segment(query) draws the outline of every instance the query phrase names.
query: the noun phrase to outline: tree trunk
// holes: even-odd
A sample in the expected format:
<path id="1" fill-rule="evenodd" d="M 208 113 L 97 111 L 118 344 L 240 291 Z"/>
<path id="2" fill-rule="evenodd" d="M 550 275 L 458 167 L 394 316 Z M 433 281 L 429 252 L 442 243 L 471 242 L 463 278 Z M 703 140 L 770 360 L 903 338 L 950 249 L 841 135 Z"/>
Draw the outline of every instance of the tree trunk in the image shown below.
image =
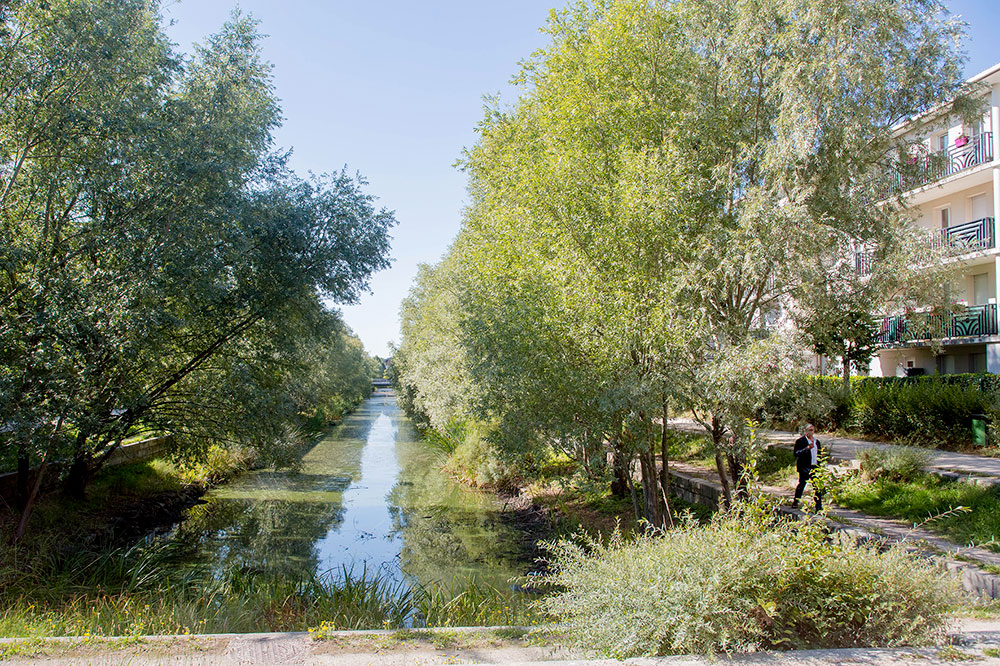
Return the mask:
<path id="1" fill-rule="evenodd" d="M 17 464 L 17 473 L 16 496 L 15 501 L 18 508 L 23 510 L 28 501 L 31 486 L 29 477 L 30 475 L 30 459 L 26 442 L 22 440 L 18 443 Z"/>
<path id="2" fill-rule="evenodd" d="M 26 496 L 20 520 L 10 540 L 11 545 L 16 544 L 23 537 L 42 483 L 48 463 L 48 454 L 42 461 L 31 489 L 30 493 Z"/>
<path id="3" fill-rule="evenodd" d="M 639 503 L 635 489 L 635 486 L 631 478 L 631 461 L 630 461 L 627 480 L 628 488 L 631 496 L 633 507 L 635 520 L 638 523 L 642 515 L 640 509 Z"/>
<path id="4" fill-rule="evenodd" d="M 663 527 L 664 523 L 661 504 L 660 505 L 659 477 L 656 467 L 655 456 L 652 450 L 648 448 L 641 451 L 639 455 L 645 519 L 652 525 L 658 527 Z"/>
<path id="5" fill-rule="evenodd" d="M 842 376 L 844 389 L 849 392 L 850 388 L 850 360 L 845 356 L 843 359 L 843 374 Z"/>
<path id="6" fill-rule="evenodd" d="M 716 469 L 719 477 L 723 492 L 723 501 L 725 509 L 732 507 L 732 492 L 730 487 L 728 475 L 725 469 L 725 463 L 722 455 L 718 450 L 715 454 Z"/>
<path id="7" fill-rule="evenodd" d="M 61 415 L 55 427 L 50 435 L 46 446 L 45 453 L 36 476 L 30 493 L 27 495 L 20 520 L 10 540 L 10 544 L 15 544 L 23 537 L 36 500 L 41 487 L 53 447 L 53 443 L 62 428 L 64 415 Z"/>
<path id="8" fill-rule="evenodd" d="M 86 487 L 96 470 L 93 465 L 93 455 L 87 452 L 87 443 L 91 438 L 91 433 L 82 430 L 76 437 L 73 449 L 73 460 L 64 482 L 64 490 L 69 496 L 81 499 L 85 497 Z"/>
<path id="9" fill-rule="evenodd" d="M 612 453 L 612 462 L 614 477 L 610 488 L 612 496 L 619 498 L 624 498 L 629 489 L 628 470 L 624 454 L 620 452 L 617 448 L 613 448 Z"/>
<path id="10" fill-rule="evenodd" d="M 712 421 L 712 432 L 713 448 L 715 452 L 715 459 L 717 472 L 723 492 L 724 507 L 728 508 L 732 507 L 732 492 L 729 481 L 729 477 L 726 472 L 724 459 L 720 449 L 720 444 L 722 440 L 722 427 L 717 418 L 713 414 Z"/>
<path id="11" fill-rule="evenodd" d="M 660 443 L 661 454 L 660 484 L 666 520 L 664 526 L 665 528 L 668 522 L 670 527 L 674 527 L 672 515 L 672 511 L 669 500 L 670 492 L 670 478 L 668 466 L 668 406 L 666 400 L 663 403 Z"/>
<path id="12" fill-rule="evenodd" d="M 748 495 L 746 480 L 744 476 L 745 467 L 742 461 L 733 453 L 729 453 L 726 457 L 728 463 L 730 474 L 735 492 L 735 496 L 740 499 L 746 499 Z"/>

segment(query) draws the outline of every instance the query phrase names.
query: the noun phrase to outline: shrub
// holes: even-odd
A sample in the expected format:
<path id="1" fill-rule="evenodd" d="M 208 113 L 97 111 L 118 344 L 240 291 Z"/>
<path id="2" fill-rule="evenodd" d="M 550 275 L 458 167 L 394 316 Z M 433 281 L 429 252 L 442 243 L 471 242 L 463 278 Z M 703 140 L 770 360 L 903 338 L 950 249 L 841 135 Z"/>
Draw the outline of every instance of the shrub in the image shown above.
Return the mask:
<path id="1" fill-rule="evenodd" d="M 707 527 L 690 523 L 655 538 L 640 536 L 626 541 L 618 536 L 604 543 L 583 537 L 547 544 L 552 569 L 544 581 L 562 590 L 542 601 L 543 607 L 559 619 L 571 640 L 617 658 L 683 653 L 746 652 L 764 648 L 887 646 L 930 643 L 941 637 L 948 608 L 957 597 L 957 583 L 944 572 L 896 547 L 883 552 L 862 546 L 844 535 L 829 539 L 816 523 L 793 524 L 743 510 L 718 515 Z"/>
<path id="2" fill-rule="evenodd" d="M 522 479 L 528 474 L 527 462 L 510 458 L 502 455 L 501 451 L 490 443 L 489 438 L 491 427 L 486 423 L 469 421 L 463 427 L 462 438 L 451 453 L 445 466 L 447 470 L 471 485 L 502 490 L 512 490 L 518 488 Z"/>
<path id="3" fill-rule="evenodd" d="M 923 381 L 910 382 L 863 380 L 854 386 L 851 426 L 864 434 L 889 439 L 903 440 L 915 444 L 952 448 L 971 444 L 971 415 L 975 413 L 988 413 L 997 411 L 997 398 L 995 394 L 982 391 L 976 384 L 944 381 L 938 378 L 928 378 Z"/>
<path id="4" fill-rule="evenodd" d="M 811 423 L 822 429 L 836 429 L 841 427 L 850 415 L 850 392 L 839 378 L 827 377 L 804 376 L 797 381 L 788 383 L 780 394 L 771 397 L 765 404 L 765 413 L 760 415 L 762 421 L 798 424 Z"/>
<path id="5" fill-rule="evenodd" d="M 912 448 L 892 450 L 873 448 L 862 451 L 859 455 L 860 470 L 864 479 L 868 481 L 879 479 L 908 483 L 913 481 L 919 476 L 923 474 L 923 469 L 928 465 L 930 456 L 927 451 Z"/>
<path id="6" fill-rule="evenodd" d="M 809 377 L 788 386 L 778 395 L 770 396 L 761 419 L 767 422 L 781 424 L 811 422 L 821 428 L 842 429 L 878 438 L 931 447 L 952 448 L 972 445 L 971 414 L 983 413 L 991 417 L 990 436 L 995 441 L 1000 441 L 1000 375 L 978 374 L 942 375 L 897 378 L 859 377 L 852 378 L 850 391 L 845 389 L 841 380 L 833 377 Z"/>

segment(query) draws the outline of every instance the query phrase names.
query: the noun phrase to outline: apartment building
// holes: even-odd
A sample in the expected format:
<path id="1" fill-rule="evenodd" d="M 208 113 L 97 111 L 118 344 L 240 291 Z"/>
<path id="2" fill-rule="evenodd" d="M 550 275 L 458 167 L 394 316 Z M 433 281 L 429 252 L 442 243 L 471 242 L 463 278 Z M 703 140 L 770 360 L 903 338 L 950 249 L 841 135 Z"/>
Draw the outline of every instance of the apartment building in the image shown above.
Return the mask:
<path id="1" fill-rule="evenodd" d="M 1000 194 L 1000 63 L 970 79 L 983 87 L 983 113 L 972 122 L 964 122 L 943 110 L 931 111 L 897 128 L 897 134 L 919 142 L 896 173 L 887 182 L 883 196 L 902 194 L 918 215 L 916 223 L 928 232 L 929 242 L 952 245 L 957 255 L 946 260 L 953 265 L 959 288 L 959 311 L 920 325 L 908 322 L 904 314 L 882 318 L 878 338 L 880 350 L 872 362 L 870 374 L 876 376 L 976 372 L 1000 373 L 1000 333 L 997 306 L 1000 289 L 1000 249 L 997 242 L 996 209 Z M 860 252 L 857 257 L 857 269 L 865 271 L 869 256 Z"/>

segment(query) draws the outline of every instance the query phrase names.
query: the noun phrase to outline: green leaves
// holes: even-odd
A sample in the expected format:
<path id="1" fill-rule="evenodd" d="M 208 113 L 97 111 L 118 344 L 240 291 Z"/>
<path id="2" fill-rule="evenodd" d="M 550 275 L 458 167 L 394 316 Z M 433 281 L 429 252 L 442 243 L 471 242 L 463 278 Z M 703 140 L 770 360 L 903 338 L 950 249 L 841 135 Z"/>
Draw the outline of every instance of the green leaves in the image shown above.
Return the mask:
<path id="1" fill-rule="evenodd" d="M 386 267 L 392 212 L 377 210 L 363 178 L 343 172 L 303 181 L 288 170 L 282 156 L 269 154 L 280 114 L 268 64 L 261 57 L 256 21 L 238 12 L 187 61 L 181 61 L 158 26 L 156 5 L 144 1 L 62 0 L 43 9 L 32 3 L 17 4 L 3 16 L 8 30 L 0 35 L 0 313 L 0 424 L 19 423 L 11 439 L 21 443 L 18 456 L 40 457 L 46 453 L 96 464 L 133 429 L 153 427 L 220 441 L 252 440 L 262 448 L 284 437 L 290 419 L 341 399 L 335 415 L 368 391 L 365 355 L 327 304 L 355 302 L 373 272 Z M 47 428 L 63 414 L 73 438 L 47 445 Z M 314 361 L 325 383 L 308 382 Z M 290 388 L 295 383 L 312 387 L 310 392 Z"/>
<path id="2" fill-rule="evenodd" d="M 531 56 L 516 79 L 522 94 L 512 108 L 488 108 L 479 126 L 480 140 L 464 157 L 471 199 L 462 233 L 439 272 L 439 284 L 421 283 L 405 310 L 402 381 L 418 402 L 430 406 L 448 366 L 476 398 L 434 405 L 432 424 L 473 415 L 498 423 L 495 442 L 510 449 L 556 446 L 578 451 L 595 442 L 631 455 L 651 452 L 651 423 L 668 399 L 694 412 L 721 451 L 773 392 L 780 392 L 802 363 L 797 341 L 774 332 L 801 324 L 814 348 L 835 349 L 857 364 L 872 352 L 864 315 L 887 297 L 919 299 L 917 283 L 887 269 L 910 260 L 900 210 L 872 206 L 863 186 L 893 149 L 892 125 L 902 113 L 913 114 L 955 93 L 961 80 L 952 47 L 956 29 L 935 1 L 788 0 L 651 2 L 599 0 L 576 2 L 549 19 L 551 43 Z M 845 252 L 872 246 L 888 259 L 875 280 L 844 274 Z M 744 452 L 734 445 L 726 450 L 736 484 Z M 842 293 L 850 295 L 849 317 L 832 316 Z M 432 364 L 429 350 L 446 351 L 448 362 Z M 430 305 L 447 299 L 447 313 Z"/>

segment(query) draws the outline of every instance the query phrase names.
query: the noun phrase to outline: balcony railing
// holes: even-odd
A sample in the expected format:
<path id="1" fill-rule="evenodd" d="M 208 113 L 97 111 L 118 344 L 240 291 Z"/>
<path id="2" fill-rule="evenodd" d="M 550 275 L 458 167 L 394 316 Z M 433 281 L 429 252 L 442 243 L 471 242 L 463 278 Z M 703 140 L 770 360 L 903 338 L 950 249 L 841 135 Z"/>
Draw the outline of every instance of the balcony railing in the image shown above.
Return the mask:
<path id="1" fill-rule="evenodd" d="M 912 157 L 888 172 L 876 188 L 879 198 L 885 199 L 939 180 L 993 160 L 993 151 L 992 132 L 983 132 L 975 136 L 968 138 L 965 144 L 936 152 Z"/>
<path id="2" fill-rule="evenodd" d="M 862 276 L 866 276 L 871 274 L 874 257 L 873 253 L 869 251 L 859 251 L 855 253 L 855 267 L 858 274 Z"/>
<path id="3" fill-rule="evenodd" d="M 988 217 L 942 229 L 939 237 L 932 237 L 930 244 L 932 248 L 939 248 L 948 245 L 968 251 L 978 251 L 996 248 L 996 240 L 995 221 L 993 217 Z M 873 252 L 861 250 L 854 254 L 855 268 L 859 275 L 865 276 L 871 274 L 874 261 Z"/>
<path id="4" fill-rule="evenodd" d="M 993 249 L 995 245 L 995 231 L 994 218 L 987 217 L 962 224 L 951 226 L 941 231 L 941 236 L 933 241 L 933 247 L 941 247 L 947 245 L 973 250 Z"/>
<path id="5" fill-rule="evenodd" d="M 932 315 L 928 320 L 915 325 L 907 321 L 904 316 L 895 316 L 882 318 L 876 340 L 879 345 L 903 344 L 914 341 L 949 338 L 996 335 L 1000 334 L 998 327 L 997 304 L 986 304 L 967 307 L 964 311 L 950 315 L 942 316 Z"/>

